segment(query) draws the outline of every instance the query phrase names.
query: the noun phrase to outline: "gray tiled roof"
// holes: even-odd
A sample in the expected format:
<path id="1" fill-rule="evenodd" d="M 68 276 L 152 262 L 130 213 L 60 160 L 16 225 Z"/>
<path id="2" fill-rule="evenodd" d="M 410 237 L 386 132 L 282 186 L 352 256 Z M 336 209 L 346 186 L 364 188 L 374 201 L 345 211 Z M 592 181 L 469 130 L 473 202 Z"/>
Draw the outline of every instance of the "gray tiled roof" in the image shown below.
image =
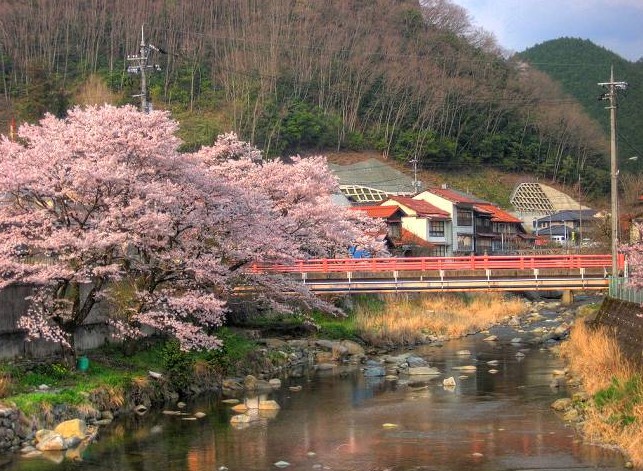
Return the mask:
<path id="1" fill-rule="evenodd" d="M 389 194 L 397 195 L 402 194 L 414 194 L 415 190 L 412 178 L 383 162 L 373 159 L 370 159 L 348 165 L 341 165 L 329 163 L 329 167 L 338 178 L 340 185 L 357 185 L 377 189 Z"/>

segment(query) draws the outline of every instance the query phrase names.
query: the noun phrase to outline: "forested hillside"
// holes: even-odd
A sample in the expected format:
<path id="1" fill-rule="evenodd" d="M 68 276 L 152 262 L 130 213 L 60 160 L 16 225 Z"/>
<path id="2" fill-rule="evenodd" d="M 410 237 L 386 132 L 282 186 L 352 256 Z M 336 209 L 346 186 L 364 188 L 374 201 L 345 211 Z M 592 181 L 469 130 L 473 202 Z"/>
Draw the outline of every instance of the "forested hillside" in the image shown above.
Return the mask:
<path id="1" fill-rule="evenodd" d="M 610 67 L 614 67 L 614 81 L 629 83 L 627 90 L 619 94 L 617 101 L 618 142 L 620 166 L 626 170 L 643 170 L 643 114 L 640 110 L 643 105 L 643 59 L 635 63 L 625 60 L 612 52 L 594 44 L 590 41 L 574 38 L 561 38 L 537 45 L 521 53 L 520 57 L 561 84 L 564 91 L 577 99 L 590 116 L 601 123 L 605 132 L 609 134 L 610 114 L 605 108 L 610 103 L 597 99 L 606 90 L 596 84 L 610 82 Z M 641 156 L 636 160 L 627 160 L 633 156 Z"/>
<path id="2" fill-rule="evenodd" d="M 162 71 L 150 74 L 150 95 L 155 108 L 169 108 L 181 124 L 180 132 L 186 152 L 211 143 L 218 133 L 233 130 L 271 155 L 345 149 L 372 149 L 405 162 L 417 157 L 420 168 L 465 172 L 491 167 L 505 171 L 532 172 L 535 176 L 570 184 L 577 181 L 582 167 L 584 192 L 599 194 L 609 190 L 607 135 L 577 103 L 544 74 L 521 63 L 503 59 L 492 37 L 472 27 L 464 10 L 446 0 L 327 0 L 322 2 L 290 0 L 192 0 L 131 2 L 122 0 L 61 1 L 19 0 L 0 3 L 0 62 L 3 98 L 2 127 L 7 130 L 9 119 L 34 121 L 46 111 L 60 116 L 73 104 L 138 102 L 139 76 L 128 75 L 126 55 L 138 53 L 143 24 L 147 40 L 159 49 L 152 58 Z M 607 73 L 599 65 L 595 74 Z"/>

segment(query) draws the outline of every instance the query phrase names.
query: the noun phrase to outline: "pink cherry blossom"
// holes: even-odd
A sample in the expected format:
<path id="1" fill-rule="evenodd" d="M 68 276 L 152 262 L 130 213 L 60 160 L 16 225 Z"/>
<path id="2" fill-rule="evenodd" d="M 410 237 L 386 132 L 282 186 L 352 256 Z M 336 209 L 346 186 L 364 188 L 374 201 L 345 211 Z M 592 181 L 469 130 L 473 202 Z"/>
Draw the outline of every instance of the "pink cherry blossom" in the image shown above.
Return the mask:
<path id="1" fill-rule="evenodd" d="M 145 325 L 179 338 L 183 349 L 220 347 L 215 330 L 224 324 L 228 301 L 238 285 L 254 287 L 255 300 L 283 310 L 295 305 L 335 311 L 334 307 L 318 299 L 301 284 L 282 275 L 253 274 L 247 269 L 253 262 L 288 262 L 298 258 L 345 256 L 347 246 L 357 243 L 377 251 L 383 247 L 368 235 L 378 232 L 378 223 L 332 203 L 331 195 L 338 187 L 323 157 L 262 161 L 261 152 L 232 133 L 221 136 L 214 144 L 191 155 L 177 152 L 181 142 L 175 135 L 178 125 L 164 112 L 139 113 L 135 108 L 107 106 L 71 109 L 64 120 L 48 115 L 36 125 L 22 125 L 18 131 L 18 143 L 0 138 L 0 226 L 4 235 L 0 241 L 0 289 L 14 283 L 27 283 L 39 287 L 19 325 L 33 337 L 41 337 L 73 348 L 71 332 L 84 321 L 98 301 L 110 305 L 108 322 L 117 336 L 138 336 Z"/>

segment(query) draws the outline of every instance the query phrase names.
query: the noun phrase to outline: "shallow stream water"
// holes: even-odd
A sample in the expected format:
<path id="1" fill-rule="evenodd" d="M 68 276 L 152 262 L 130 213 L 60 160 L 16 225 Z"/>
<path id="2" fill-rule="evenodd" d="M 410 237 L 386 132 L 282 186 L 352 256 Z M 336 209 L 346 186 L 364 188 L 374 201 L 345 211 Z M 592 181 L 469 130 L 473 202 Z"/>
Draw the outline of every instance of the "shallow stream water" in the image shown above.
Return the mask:
<path id="1" fill-rule="evenodd" d="M 412 350 L 413 355 L 424 357 L 444 374 L 434 378 L 401 378 L 401 383 L 365 377 L 357 366 L 312 372 L 308 377 L 285 382 L 272 396 L 281 406 L 280 410 L 242 427 L 232 427 L 230 406 L 212 396 L 188 404 L 187 412 L 204 411 L 207 417 L 199 420 L 184 420 L 180 417 L 157 414 L 121 418 L 101 430 L 98 441 L 92 444 L 74 461 L 57 455 L 32 459 L 17 458 L 4 467 L 7 471 L 50 470 L 258 471 L 277 470 L 275 463 L 284 462 L 286 470 L 388 471 L 507 470 L 595 470 L 623 469 L 624 461 L 620 454 L 607 449 L 582 443 L 574 429 L 565 423 L 549 406 L 556 399 L 565 395 L 566 390 L 552 386 L 552 372 L 565 366 L 553 353 L 536 345 L 509 343 L 519 334 L 507 327 L 499 327 L 490 331 L 500 337 L 498 342 L 485 342 L 480 334 L 449 342 L 440 347 L 426 346 Z M 452 375 L 456 381 L 456 388 L 444 388 L 441 380 Z M 475 371 L 465 373 L 457 367 L 475 364 Z M 301 386 L 301 391 L 291 391 L 288 386 Z M 472 354 L 462 355 L 465 348 Z M 495 359 L 498 365 L 487 364 Z"/>

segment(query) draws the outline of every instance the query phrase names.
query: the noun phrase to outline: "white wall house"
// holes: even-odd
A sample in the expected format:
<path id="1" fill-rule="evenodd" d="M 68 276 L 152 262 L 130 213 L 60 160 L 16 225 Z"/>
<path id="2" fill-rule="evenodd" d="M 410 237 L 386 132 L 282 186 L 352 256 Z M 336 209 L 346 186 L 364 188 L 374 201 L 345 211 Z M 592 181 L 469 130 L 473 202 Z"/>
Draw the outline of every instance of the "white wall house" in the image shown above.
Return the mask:
<path id="1" fill-rule="evenodd" d="M 428 242 L 433 246 L 431 252 L 431 256 L 449 256 L 453 254 L 452 248 L 453 232 L 451 220 L 449 213 L 427 202 L 408 197 L 395 196 L 382 203 L 383 206 L 394 205 L 399 207 L 404 213 L 402 220 L 402 228 L 407 230 L 419 238 Z"/>
<path id="2" fill-rule="evenodd" d="M 449 214 L 452 222 L 451 241 L 450 240 L 451 252 L 449 255 L 468 255 L 474 253 L 475 250 L 474 201 L 464 196 L 459 193 L 446 188 L 425 190 L 412 198 L 424 201 Z"/>

